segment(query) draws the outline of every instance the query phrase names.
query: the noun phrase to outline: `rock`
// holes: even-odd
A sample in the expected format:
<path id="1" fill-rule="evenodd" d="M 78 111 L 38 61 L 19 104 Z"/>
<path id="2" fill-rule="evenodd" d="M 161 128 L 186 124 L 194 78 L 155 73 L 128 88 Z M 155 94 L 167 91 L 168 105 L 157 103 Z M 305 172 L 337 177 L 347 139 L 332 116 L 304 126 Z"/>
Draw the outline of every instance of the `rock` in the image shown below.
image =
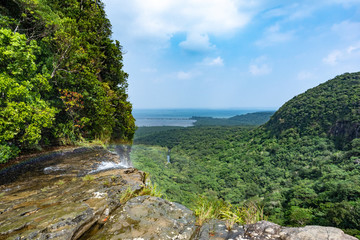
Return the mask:
<path id="1" fill-rule="evenodd" d="M 345 234 L 342 230 L 333 227 L 311 226 L 301 227 L 299 228 L 283 227 L 273 223 L 265 221 L 261 221 L 255 224 L 244 225 L 245 233 L 243 237 L 238 239 L 264 240 L 266 239 L 279 240 L 356 240 L 356 238 Z"/>
<path id="2" fill-rule="evenodd" d="M 355 238 L 345 234 L 339 229 L 330 227 L 312 226 L 308 226 L 300 228 L 293 228 L 285 227 L 266 221 L 261 221 L 255 224 L 250 224 L 242 226 L 234 225 L 231 230 L 228 231 L 225 226 L 225 221 L 213 220 L 208 223 L 204 224 L 199 231 L 199 234 L 193 239 L 198 240 L 273 240 L 357 240 Z"/>
<path id="3" fill-rule="evenodd" d="M 143 184 L 143 173 L 137 170 L 129 171 L 125 174 L 126 169 L 115 169 L 99 172 L 95 170 L 102 161 L 117 161 L 117 157 L 102 149 L 88 150 L 75 151 L 70 154 L 58 154 L 54 157 L 37 162 L 32 161 L 32 165 L 24 165 L 16 176 L 11 177 L 0 186 L 0 239 L 77 239 L 95 223 L 100 222 L 120 206 L 119 194 L 126 188 L 140 189 Z M 7 171 L 8 174 L 14 171 Z"/>
<path id="4" fill-rule="evenodd" d="M 319 240 L 357 240 L 357 238 L 344 234 L 345 233 L 341 230 L 336 228 L 331 227 L 311 226 L 304 226 L 306 227 L 298 228 L 285 228 L 281 231 L 287 235 L 282 239 L 287 240 L 310 240 L 314 239 Z"/>
<path id="5" fill-rule="evenodd" d="M 135 239 L 141 240 L 154 239 L 158 240 L 165 239 L 171 239 L 175 240 L 186 239 L 190 239 L 196 230 L 195 223 L 195 218 L 192 211 L 179 204 L 170 202 L 161 198 L 146 196 L 141 196 L 129 200 L 125 205 L 114 212 L 102 230 L 90 238 L 88 239 L 108 239 L 106 240 Z"/>
<path id="6" fill-rule="evenodd" d="M 119 166 L 119 156 L 100 148 L 94 149 L 86 149 L 82 148 L 70 152 L 52 154 L 18 165 L 0 172 L 0 240 L 6 239 L 19 240 L 32 239 L 85 240 L 89 239 L 96 240 L 148 240 L 152 239 L 159 240 L 171 239 L 176 240 L 263 240 L 267 239 L 276 240 L 357 240 L 355 238 L 345 234 L 339 229 L 330 227 L 310 226 L 299 228 L 283 227 L 273 223 L 265 221 L 243 226 L 235 224 L 230 227 L 225 221 L 217 220 L 212 220 L 206 223 L 201 227 L 195 225 L 195 217 L 192 211 L 179 204 L 155 197 L 143 196 L 132 198 L 124 205 L 120 205 L 120 194 L 130 187 L 134 191 L 139 191 L 144 186 L 145 174 L 133 168 L 123 169 L 104 169 L 104 166 Z M 126 153 L 126 148 L 122 148 L 122 154 Z"/>
<path id="7" fill-rule="evenodd" d="M 244 228 L 238 224 L 234 224 L 231 228 L 232 229 L 228 229 L 226 225 L 227 225 L 225 221 L 219 220 L 210 220 L 209 222 L 204 224 L 199 231 L 198 235 L 194 239 L 201 240 L 215 240 L 230 239 L 234 239 L 239 236 L 244 234 Z"/>

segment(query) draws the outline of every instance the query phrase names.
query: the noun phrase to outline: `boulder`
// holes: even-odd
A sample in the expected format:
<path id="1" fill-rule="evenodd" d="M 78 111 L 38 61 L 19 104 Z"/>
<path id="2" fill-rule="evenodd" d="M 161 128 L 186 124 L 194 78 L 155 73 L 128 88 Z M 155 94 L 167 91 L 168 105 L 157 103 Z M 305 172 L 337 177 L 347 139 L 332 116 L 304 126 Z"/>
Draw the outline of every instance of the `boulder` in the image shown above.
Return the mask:
<path id="1" fill-rule="evenodd" d="M 267 239 L 280 240 L 356 240 L 357 238 L 347 235 L 341 230 L 336 228 L 331 227 L 315 226 L 308 226 L 296 228 L 294 227 L 283 227 L 273 223 L 266 221 L 261 221 L 254 224 L 244 225 L 245 233 L 242 238 L 235 238 L 238 239 L 242 239 L 263 240 Z"/>
<path id="2" fill-rule="evenodd" d="M 136 239 L 140 240 L 155 239 L 171 239 L 175 240 L 186 239 L 191 239 L 191 237 L 195 232 L 196 228 L 195 223 L 195 217 L 191 211 L 185 207 L 179 204 L 170 202 L 160 198 L 148 196 L 139 196 L 128 201 L 124 206 L 113 213 L 101 231 L 89 238 L 95 240 L 99 239 L 114 240 Z"/>

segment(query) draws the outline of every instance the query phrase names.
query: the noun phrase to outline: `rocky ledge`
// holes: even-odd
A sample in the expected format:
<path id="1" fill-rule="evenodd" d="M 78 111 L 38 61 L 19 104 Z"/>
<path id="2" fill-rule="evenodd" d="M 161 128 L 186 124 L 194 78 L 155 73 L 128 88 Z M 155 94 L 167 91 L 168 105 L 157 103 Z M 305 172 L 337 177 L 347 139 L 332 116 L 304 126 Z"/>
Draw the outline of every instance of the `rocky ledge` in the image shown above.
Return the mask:
<path id="1" fill-rule="evenodd" d="M 235 224 L 230 231 L 226 227 L 225 222 L 218 220 L 213 220 L 201 226 L 197 226 L 193 212 L 181 205 L 157 197 L 141 196 L 130 199 L 125 205 L 120 204 L 120 194 L 129 188 L 135 191 L 140 190 L 144 185 L 144 173 L 133 168 L 121 169 L 120 159 L 128 159 L 127 151 L 123 151 L 124 156 L 120 156 L 102 149 L 97 149 L 78 149 L 64 153 L 62 152 L 39 158 L 10 169 L 2 170 L 0 174 L 0 240 L 5 239 L 23 240 L 28 239 L 56 239 L 83 240 L 88 239 L 95 240 L 138 240 L 187 239 L 197 240 L 246 239 L 261 240 L 265 239 L 286 240 L 353 240 L 357 238 L 346 235 L 339 229 L 329 227 L 311 226 L 300 228 L 286 228 L 264 220 L 255 224 L 241 226 Z"/>

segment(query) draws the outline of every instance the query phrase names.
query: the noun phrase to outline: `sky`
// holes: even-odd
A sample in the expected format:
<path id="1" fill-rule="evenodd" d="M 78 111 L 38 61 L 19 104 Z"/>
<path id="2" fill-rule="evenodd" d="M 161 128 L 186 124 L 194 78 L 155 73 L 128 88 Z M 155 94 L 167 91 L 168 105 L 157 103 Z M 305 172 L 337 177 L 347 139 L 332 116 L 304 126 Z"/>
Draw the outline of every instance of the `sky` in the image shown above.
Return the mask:
<path id="1" fill-rule="evenodd" d="M 112 25 L 113 39 L 119 40 L 124 52 L 124 69 L 129 75 L 129 98 L 135 109 L 181 108 L 249 108 L 276 109 L 293 97 L 332 78 L 343 73 L 360 71 L 360 0 L 232 0 L 103 0 L 107 15 Z"/>

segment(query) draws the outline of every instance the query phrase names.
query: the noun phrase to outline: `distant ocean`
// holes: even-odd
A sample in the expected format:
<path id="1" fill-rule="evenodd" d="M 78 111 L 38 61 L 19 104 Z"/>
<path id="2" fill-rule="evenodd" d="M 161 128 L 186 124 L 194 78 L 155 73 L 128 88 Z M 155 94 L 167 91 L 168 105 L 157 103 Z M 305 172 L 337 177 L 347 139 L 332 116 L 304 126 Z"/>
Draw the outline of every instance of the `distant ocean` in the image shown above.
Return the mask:
<path id="1" fill-rule="evenodd" d="M 193 123 L 197 121 L 189 119 L 194 116 L 201 117 L 227 118 L 248 113 L 264 111 L 269 111 L 269 109 L 134 109 L 133 114 L 136 120 L 136 124 L 138 127 L 149 126 L 177 126 L 186 127 L 193 126 Z"/>

